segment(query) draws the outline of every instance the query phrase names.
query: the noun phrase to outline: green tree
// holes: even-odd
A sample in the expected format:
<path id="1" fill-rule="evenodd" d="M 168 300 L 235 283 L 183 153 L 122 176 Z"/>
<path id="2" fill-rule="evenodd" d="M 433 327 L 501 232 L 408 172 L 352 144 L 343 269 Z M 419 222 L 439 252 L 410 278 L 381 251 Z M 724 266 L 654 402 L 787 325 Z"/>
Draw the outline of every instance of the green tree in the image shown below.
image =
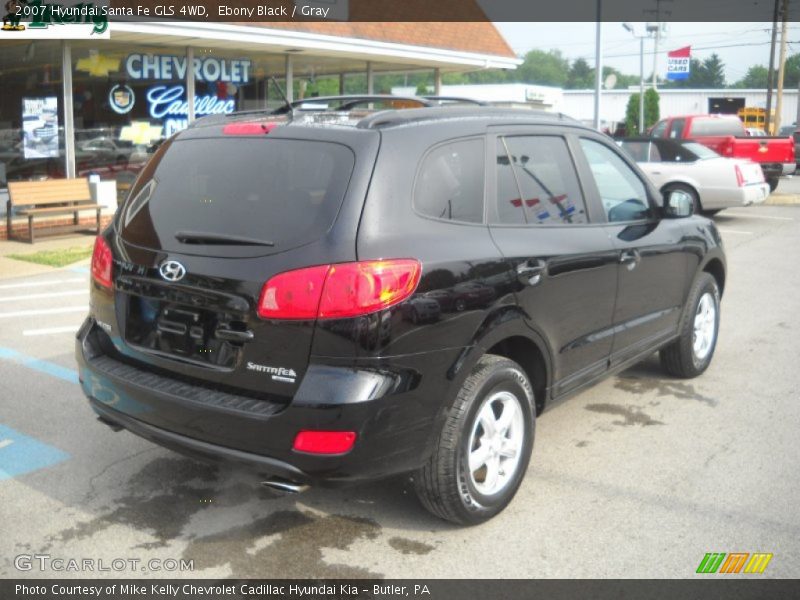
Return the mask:
<path id="1" fill-rule="evenodd" d="M 645 91 L 644 97 L 645 119 L 645 127 L 648 128 L 655 124 L 660 119 L 660 107 L 659 103 L 660 99 L 658 92 L 654 89 L 650 88 Z"/>
<path id="2" fill-rule="evenodd" d="M 784 85 L 787 88 L 797 89 L 800 84 L 800 53 L 794 54 L 788 57 L 785 64 Z"/>
<path id="3" fill-rule="evenodd" d="M 565 87 L 568 89 L 587 89 L 592 88 L 594 84 L 595 70 L 590 67 L 586 60 L 582 58 L 578 58 L 573 63 L 569 70 Z"/>
<path id="4" fill-rule="evenodd" d="M 644 122 L 645 130 L 657 122 L 660 117 L 659 99 L 659 95 L 656 90 L 650 88 L 645 91 L 644 98 Z M 625 122 L 627 135 L 632 135 L 635 131 L 640 135 L 644 134 L 644 131 L 639 131 L 639 105 L 640 93 L 632 93 L 627 104 Z"/>
<path id="5" fill-rule="evenodd" d="M 630 95 L 626 110 L 625 122 L 626 130 L 626 135 L 631 136 L 636 132 L 636 134 L 642 134 L 639 130 L 639 101 L 640 93 L 634 93 Z"/>
<path id="6" fill-rule="evenodd" d="M 747 88 L 766 89 L 768 82 L 768 68 L 762 65 L 753 65 L 748 70 L 745 76 L 734 84 L 735 87 L 740 88 Z"/>
<path id="7" fill-rule="evenodd" d="M 607 79 L 609 75 L 613 74 L 617 78 L 613 89 L 626 89 L 631 86 L 638 85 L 640 80 L 639 76 L 637 75 L 624 74 L 612 67 L 604 66 L 603 69 L 603 83 Z M 594 74 L 594 69 L 591 73 Z"/>
<path id="8" fill-rule="evenodd" d="M 713 88 L 722 88 L 726 86 L 726 82 L 724 72 L 724 65 L 719 56 L 715 52 L 712 55 L 703 61 L 703 69 L 702 74 L 704 78 L 704 87 Z"/>
<path id="9" fill-rule="evenodd" d="M 539 50 L 531 50 L 525 55 L 523 64 L 514 71 L 510 71 L 510 81 L 517 81 L 526 83 L 562 87 L 566 85 L 569 68 L 569 62 L 557 49 L 546 52 Z"/>

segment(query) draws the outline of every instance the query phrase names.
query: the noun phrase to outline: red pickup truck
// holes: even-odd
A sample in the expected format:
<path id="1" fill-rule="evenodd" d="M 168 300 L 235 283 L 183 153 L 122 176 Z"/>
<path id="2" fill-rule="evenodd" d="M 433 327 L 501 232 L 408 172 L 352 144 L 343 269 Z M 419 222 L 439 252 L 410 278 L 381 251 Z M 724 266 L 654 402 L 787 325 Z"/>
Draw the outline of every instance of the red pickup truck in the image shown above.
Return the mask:
<path id="1" fill-rule="evenodd" d="M 680 139 L 686 140 L 690 139 L 705 145 L 724 157 L 750 159 L 760 164 L 772 192 L 776 189 L 781 175 L 793 173 L 796 168 L 794 143 L 791 137 L 749 137 L 740 119 L 733 115 L 689 115 L 669 117 L 658 122 L 649 132 L 652 137 Z"/>

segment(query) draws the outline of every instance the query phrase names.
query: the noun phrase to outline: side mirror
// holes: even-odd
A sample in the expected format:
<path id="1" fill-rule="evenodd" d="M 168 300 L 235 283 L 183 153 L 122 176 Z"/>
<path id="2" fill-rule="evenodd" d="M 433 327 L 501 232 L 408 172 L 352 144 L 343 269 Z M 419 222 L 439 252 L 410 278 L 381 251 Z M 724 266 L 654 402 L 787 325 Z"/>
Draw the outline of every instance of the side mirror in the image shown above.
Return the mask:
<path id="1" fill-rule="evenodd" d="M 687 192 L 680 190 L 672 190 L 665 196 L 664 209 L 664 213 L 667 218 L 684 218 L 693 215 L 693 199 Z"/>

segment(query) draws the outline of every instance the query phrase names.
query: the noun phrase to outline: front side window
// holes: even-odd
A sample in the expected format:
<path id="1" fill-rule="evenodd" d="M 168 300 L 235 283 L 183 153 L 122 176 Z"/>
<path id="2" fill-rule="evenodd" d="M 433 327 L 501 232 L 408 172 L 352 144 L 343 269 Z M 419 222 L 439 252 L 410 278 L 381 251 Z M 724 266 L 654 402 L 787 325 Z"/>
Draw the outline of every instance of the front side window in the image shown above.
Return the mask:
<path id="1" fill-rule="evenodd" d="M 414 207 L 423 215 L 435 218 L 470 223 L 483 223 L 484 171 L 484 141 L 480 139 L 469 139 L 450 142 L 434 148 L 424 159 L 417 176 L 414 192 Z"/>
<path id="2" fill-rule="evenodd" d="M 496 167 L 497 179 L 497 222 L 504 224 L 529 225 L 541 225 L 578 224 L 587 222 L 585 205 L 574 167 L 566 143 L 562 137 L 543 136 L 516 136 L 497 139 Z"/>
<path id="3" fill-rule="evenodd" d="M 581 138 L 580 143 L 588 162 L 603 205 L 607 218 L 609 222 L 621 222 L 645 219 L 649 216 L 649 205 L 645 186 L 636 174 L 624 161 L 618 154 L 606 146 L 593 140 Z"/>

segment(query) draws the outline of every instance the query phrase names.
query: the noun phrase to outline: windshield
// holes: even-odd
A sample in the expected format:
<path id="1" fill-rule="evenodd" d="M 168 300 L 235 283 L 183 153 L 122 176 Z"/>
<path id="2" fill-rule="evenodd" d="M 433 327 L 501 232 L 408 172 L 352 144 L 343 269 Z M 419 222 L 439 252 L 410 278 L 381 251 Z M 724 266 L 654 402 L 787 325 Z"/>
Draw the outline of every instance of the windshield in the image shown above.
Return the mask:
<path id="1" fill-rule="evenodd" d="M 703 145 L 696 142 L 689 142 L 683 144 L 683 148 L 689 151 L 695 155 L 699 159 L 704 159 L 715 158 L 720 156 L 717 152 Z"/>
<path id="2" fill-rule="evenodd" d="M 278 252 L 319 239 L 332 225 L 340 208 L 354 165 L 354 155 L 349 148 L 336 143 L 263 138 L 250 139 L 231 137 L 175 141 L 149 165 L 121 212 L 119 223 L 124 240 L 137 245 L 191 253 L 203 253 L 196 243 L 189 243 L 178 232 L 201 232 L 215 235 L 214 249 L 209 251 L 216 254 L 226 238 L 245 239 L 267 242 Z"/>

